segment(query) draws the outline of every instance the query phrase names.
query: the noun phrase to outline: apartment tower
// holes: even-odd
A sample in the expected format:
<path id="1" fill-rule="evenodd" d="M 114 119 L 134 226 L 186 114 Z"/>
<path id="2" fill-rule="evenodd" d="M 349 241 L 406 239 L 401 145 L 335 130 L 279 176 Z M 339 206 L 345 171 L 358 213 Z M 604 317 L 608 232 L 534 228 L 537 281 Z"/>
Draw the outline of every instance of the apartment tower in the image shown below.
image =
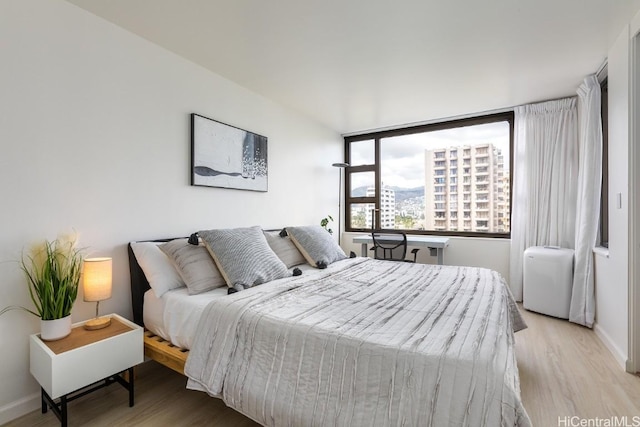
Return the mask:
<path id="1" fill-rule="evenodd" d="M 491 144 L 482 144 L 471 146 L 459 146 L 425 151 L 425 221 L 427 230 L 473 232 L 509 232 L 509 181 L 508 172 L 504 170 L 504 159 L 500 149 Z"/>

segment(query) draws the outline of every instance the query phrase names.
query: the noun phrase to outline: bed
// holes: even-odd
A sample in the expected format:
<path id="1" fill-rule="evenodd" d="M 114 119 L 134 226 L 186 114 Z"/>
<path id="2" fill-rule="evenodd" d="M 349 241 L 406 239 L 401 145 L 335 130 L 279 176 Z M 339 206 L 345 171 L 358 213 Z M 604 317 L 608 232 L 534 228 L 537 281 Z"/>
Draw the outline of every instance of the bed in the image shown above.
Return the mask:
<path id="1" fill-rule="evenodd" d="M 146 351 L 148 355 L 188 376 L 187 387 L 223 399 L 227 405 L 264 425 L 338 425 L 529 426 L 530 422 L 520 398 L 519 380 L 514 348 L 514 332 L 525 327 L 505 282 L 497 272 L 480 268 L 425 265 L 357 258 L 334 261 L 324 269 L 305 267 L 301 275 L 280 278 L 230 295 L 216 294 L 206 303 L 207 295 L 199 295 L 196 308 L 187 310 L 198 318 L 187 321 L 194 332 L 184 339 L 155 325 L 145 338 L 145 349 L 156 346 L 151 341 L 163 341 L 169 350 L 178 352 L 176 367 L 166 362 L 172 358 L 163 350 Z M 143 326 L 145 297 L 149 285 L 130 248 L 134 320 Z M 148 305 L 156 309 L 163 304 L 178 307 L 188 303 L 189 297 L 179 296 L 180 290 L 173 291 Z"/>

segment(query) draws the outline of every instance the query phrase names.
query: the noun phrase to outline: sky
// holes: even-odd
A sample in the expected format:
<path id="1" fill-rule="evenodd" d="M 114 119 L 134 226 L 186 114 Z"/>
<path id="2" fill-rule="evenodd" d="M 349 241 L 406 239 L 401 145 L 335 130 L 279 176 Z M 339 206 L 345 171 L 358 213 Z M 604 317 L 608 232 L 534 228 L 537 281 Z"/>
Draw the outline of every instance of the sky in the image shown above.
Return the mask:
<path id="1" fill-rule="evenodd" d="M 490 143 L 502 150 L 502 154 L 505 158 L 505 169 L 509 169 L 508 159 L 509 149 L 509 127 L 507 122 L 499 122 L 479 125 L 448 129 L 423 133 L 381 139 L 381 169 L 383 184 L 386 185 L 407 188 L 420 187 L 424 185 L 424 176 L 425 150 L 430 148 L 434 149 L 462 145 L 472 145 Z M 372 164 L 374 160 L 374 145 L 372 140 L 351 144 L 351 165 Z M 374 176 L 372 172 L 351 174 L 352 189 L 363 186 L 372 186 L 374 182 Z"/>

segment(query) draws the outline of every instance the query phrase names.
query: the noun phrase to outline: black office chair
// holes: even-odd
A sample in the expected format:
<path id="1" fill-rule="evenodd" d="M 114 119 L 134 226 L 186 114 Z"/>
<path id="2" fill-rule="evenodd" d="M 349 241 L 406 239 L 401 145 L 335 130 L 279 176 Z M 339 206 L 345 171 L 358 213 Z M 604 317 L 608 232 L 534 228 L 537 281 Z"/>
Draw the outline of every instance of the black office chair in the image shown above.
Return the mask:
<path id="1" fill-rule="evenodd" d="M 410 254 L 413 254 L 413 260 L 409 259 L 405 259 L 407 252 L 407 238 L 405 233 L 401 231 L 372 231 L 373 246 L 371 249 L 374 253 L 374 258 L 381 260 L 391 260 L 396 261 L 411 262 L 415 263 L 417 258 L 418 248 L 412 249 Z"/>

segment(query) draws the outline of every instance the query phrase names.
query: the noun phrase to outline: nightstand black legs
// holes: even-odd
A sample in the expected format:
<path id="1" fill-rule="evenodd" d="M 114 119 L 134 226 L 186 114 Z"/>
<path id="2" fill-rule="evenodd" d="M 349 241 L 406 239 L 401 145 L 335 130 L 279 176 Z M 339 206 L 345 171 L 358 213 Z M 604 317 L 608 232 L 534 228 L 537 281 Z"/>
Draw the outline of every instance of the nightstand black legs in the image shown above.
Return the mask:
<path id="1" fill-rule="evenodd" d="M 41 387 L 42 409 L 42 414 L 46 413 L 49 406 L 58 418 L 61 422 L 61 427 L 67 427 L 67 401 L 68 403 L 67 395 L 61 397 L 59 403 L 55 403 L 55 401 L 49 397 L 49 396 Z"/>
<path id="2" fill-rule="evenodd" d="M 134 367 L 131 368 L 97 382 L 68 394 L 61 396 L 57 404 L 46 392 L 42 387 L 41 390 L 41 408 L 44 415 L 50 407 L 52 411 L 61 422 L 61 427 L 67 427 L 67 403 L 101 388 L 108 386 L 114 383 L 118 383 L 129 391 L 129 407 L 134 407 Z M 127 381 L 122 376 L 125 372 L 127 376 Z"/>

